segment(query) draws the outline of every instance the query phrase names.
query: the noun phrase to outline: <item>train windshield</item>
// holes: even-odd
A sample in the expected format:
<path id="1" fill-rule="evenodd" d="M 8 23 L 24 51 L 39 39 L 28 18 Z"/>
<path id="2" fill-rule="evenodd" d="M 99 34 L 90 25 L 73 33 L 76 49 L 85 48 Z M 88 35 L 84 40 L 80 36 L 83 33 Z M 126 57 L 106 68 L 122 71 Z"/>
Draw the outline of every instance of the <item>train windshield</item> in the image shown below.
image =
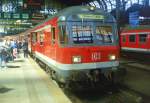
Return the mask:
<path id="1" fill-rule="evenodd" d="M 77 25 L 73 25 L 72 28 L 73 42 L 73 43 L 77 44 L 86 43 L 93 43 L 93 34 L 92 27 L 90 25 L 82 26 Z"/>
<path id="2" fill-rule="evenodd" d="M 90 25 L 90 23 L 86 25 L 72 25 L 72 40 L 74 44 L 112 44 L 113 42 L 113 30 L 111 25 L 98 25 L 94 26 Z"/>
<path id="3" fill-rule="evenodd" d="M 113 42 L 112 33 L 112 27 L 110 26 L 96 26 L 96 33 L 95 37 L 96 35 L 96 40 L 103 43 L 112 43 Z"/>

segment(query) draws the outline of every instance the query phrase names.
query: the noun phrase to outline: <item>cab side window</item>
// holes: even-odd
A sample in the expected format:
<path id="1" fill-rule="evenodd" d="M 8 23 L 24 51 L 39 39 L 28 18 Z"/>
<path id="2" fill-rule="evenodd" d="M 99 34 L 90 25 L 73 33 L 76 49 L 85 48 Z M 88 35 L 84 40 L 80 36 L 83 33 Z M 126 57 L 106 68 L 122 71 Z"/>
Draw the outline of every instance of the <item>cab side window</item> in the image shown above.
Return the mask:
<path id="1" fill-rule="evenodd" d="M 39 42 L 40 40 L 40 45 L 43 45 L 44 39 L 44 34 L 41 30 L 39 33 L 40 35 Z"/>
<path id="2" fill-rule="evenodd" d="M 136 40 L 136 35 L 129 35 L 129 42 L 135 42 Z"/>
<path id="3" fill-rule="evenodd" d="M 68 41 L 68 37 L 66 33 L 66 26 L 59 26 L 59 32 L 60 30 L 59 35 L 59 40 L 61 44 L 66 44 Z"/>
<path id="4" fill-rule="evenodd" d="M 141 43 L 145 43 L 147 39 L 148 35 L 146 34 L 140 34 L 139 37 L 139 42 Z"/>

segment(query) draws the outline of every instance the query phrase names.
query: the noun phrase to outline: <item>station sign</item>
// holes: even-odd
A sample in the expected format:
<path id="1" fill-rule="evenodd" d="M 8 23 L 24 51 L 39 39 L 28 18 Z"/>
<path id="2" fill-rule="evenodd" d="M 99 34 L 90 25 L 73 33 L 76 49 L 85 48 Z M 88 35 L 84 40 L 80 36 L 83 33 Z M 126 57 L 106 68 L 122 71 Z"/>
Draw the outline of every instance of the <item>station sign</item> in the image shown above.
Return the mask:
<path id="1" fill-rule="evenodd" d="M 34 9 L 41 9 L 44 4 L 45 4 L 45 0 L 24 0 L 24 8 L 27 9 L 31 10 Z"/>
<path id="2" fill-rule="evenodd" d="M 129 13 L 129 23 L 131 26 L 135 26 L 139 25 L 139 12 L 137 11 L 135 12 L 133 12 Z"/>
<path id="3" fill-rule="evenodd" d="M 20 20 L 25 19 L 29 19 L 40 20 L 44 20 L 45 19 L 45 15 L 44 14 L 36 13 L 31 14 L 27 13 L 7 13 L 4 12 L 0 13 L 0 19 L 22 19 Z"/>
<path id="4" fill-rule="evenodd" d="M 42 20 L 46 18 L 45 17 L 43 14 L 39 13 L 33 13 L 32 15 L 32 19 Z"/>
<path id="5" fill-rule="evenodd" d="M 15 13 L 11 15 L 14 17 L 11 18 L 18 19 L 20 18 L 20 14 L 19 13 Z"/>
<path id="6" fill-rule="evenodd" d="M 29 19 L 29 14 L 25 13 L 22 14 L 22 19 Z"/>
<path id="7" fill-rule="evenodd" d="M 0 25 L 13 25 L 14 23 L 14 21 L 9 21 L 9 22 L 4 20 L 0 20 Z"/>
<path id="8" fill-rule="evenodd" d="M 30 15 L 27 13 L 11 13 L 1 12 L 0 15 L 0 19 L 30 19 Z"/>
<path id="9" fill-rule="evenodd" d="M 11 17 L 11 13 L 4 13 L 3 16 L 5 19 L 10 19 Z"/>

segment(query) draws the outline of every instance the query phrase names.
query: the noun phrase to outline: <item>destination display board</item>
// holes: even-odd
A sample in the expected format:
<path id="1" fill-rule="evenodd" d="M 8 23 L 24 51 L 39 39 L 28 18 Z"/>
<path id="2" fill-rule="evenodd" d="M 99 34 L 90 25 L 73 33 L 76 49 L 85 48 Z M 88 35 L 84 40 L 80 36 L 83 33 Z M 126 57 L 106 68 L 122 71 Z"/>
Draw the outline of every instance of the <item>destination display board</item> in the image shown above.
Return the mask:
<path id="1" fill-rule="evenodd" d="M 104 15 L 99 15 L 93 14 L 95 15 L 91 14 L 79 14 L 78 17 L 82 19 L 104 19 Z"/>

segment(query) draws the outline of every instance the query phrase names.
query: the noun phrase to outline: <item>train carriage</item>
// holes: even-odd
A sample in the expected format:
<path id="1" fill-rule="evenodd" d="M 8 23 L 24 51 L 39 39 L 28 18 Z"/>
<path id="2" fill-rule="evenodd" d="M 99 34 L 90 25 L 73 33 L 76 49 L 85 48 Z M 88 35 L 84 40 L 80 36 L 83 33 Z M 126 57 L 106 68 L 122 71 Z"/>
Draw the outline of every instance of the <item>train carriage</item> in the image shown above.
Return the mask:
<path id="1" fill-rule="evenodd" d="M 107 77 L 111 75 L 115 71 L 118 69 L 119 63 L 119 49 L 120 51 L 118 40 L 117 28 L 115 19 L 108 13 L 99 9 L 94 7 L 84 6 L 75 6 L 64 9 L 55 15 L 49 18 L 35 27 L 29 32 L 30 42 L 30 49 L 33 56 L 43 62 L 46 66 L 46 70 L 50 72 L 51 76 L 60 82 L 65 83 L 71 81 L 77 81 L 90 79 L 95 81 L 99 80 L 101 74 Z"/>
<path id="2" fill-rule="evenodd" d="M 121 34 L 120 37 L 121 35 L 121 48 L 123 51 L 130 52 L 145 53 L 150 53 L 150 44 L 149 46 L 150 42 L 150 26 L 146 25 L 148 26 L 140 25 L 142 26 L 138 26 L 132 27 L 130 26 L 126 28 L 125 27 Z"/>

